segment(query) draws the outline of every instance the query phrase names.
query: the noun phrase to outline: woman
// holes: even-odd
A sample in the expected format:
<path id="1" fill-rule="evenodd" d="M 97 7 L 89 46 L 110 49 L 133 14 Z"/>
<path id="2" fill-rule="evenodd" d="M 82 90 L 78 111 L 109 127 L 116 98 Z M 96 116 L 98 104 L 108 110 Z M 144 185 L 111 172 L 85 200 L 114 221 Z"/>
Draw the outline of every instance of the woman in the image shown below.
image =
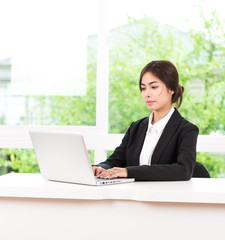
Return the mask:
<path id="1" fill-rule="evenodd" d="M 179 83 L 179 78 L 178 73 L 174 65 L 168 61 L 161 60 L 151 62 L 146 65 L 141 72 L 140 76 L 139 85 L 143 98 L 149 108 L 152 112 L 149 118 L 144 118 L 132 123 L 125 135 L 120 146 L 116 148 L 114 152 L 106 161 L 92 167 L 95 176 L 99 178 L 105 178 L 124 177 L 135 178 L 136 181 L 176 181 L 189 180 L 192 176 L 196 160 L 196 145 L 198 133 L 198 128 L 194 125 L 183 118 L 172 104 L 176 103 L 178 109 L 182 102 L 183 88 Z"/>

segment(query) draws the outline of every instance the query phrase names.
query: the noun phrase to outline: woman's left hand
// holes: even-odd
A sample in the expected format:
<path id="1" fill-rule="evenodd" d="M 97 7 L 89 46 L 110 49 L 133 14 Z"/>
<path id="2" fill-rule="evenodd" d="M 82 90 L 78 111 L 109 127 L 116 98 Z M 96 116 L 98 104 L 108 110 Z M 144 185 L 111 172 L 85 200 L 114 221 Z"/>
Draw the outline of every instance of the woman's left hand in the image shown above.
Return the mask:
<path id="1" fill-rule="evenodd" d="M 106 170 L 102 171 L 99 175 L 96 176 L 99 178 L 105 178 L 110 179 L 119 177 L 120 178 L 124 178 L 128 176 L 127 171 L 127 169 L 125 168 L 121 168 L 116 167 Z"/>

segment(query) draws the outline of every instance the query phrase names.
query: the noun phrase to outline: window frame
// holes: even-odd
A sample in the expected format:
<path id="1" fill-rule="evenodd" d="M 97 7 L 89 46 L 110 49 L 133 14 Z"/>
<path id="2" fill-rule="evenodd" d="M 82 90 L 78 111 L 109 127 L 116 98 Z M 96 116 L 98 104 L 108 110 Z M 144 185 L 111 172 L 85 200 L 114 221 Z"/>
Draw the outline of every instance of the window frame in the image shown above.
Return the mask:
<path id="1" fill-rule="evenodd" d="M 107 0 L 98 0 L 98 17 L 97 46 L 97 66 L 96 89 L 96 126 L 42 126 L 18 125 L 20 126 L 14 125 L 11 126 L 7 125 L 0 125 L 1 136 L 0 137 L 0 148 L 33 148 L 29 135 L 29 129 L 40 130 L 49 130 L 70 131 L 80 132 L 84 134 L 108 134 L 108 61 L 109 39 L 108 31 L 107 26 Z M 107 154 L 101 151 L 95 151 L 95 158 L 101 159 L 105 157 Z"/>

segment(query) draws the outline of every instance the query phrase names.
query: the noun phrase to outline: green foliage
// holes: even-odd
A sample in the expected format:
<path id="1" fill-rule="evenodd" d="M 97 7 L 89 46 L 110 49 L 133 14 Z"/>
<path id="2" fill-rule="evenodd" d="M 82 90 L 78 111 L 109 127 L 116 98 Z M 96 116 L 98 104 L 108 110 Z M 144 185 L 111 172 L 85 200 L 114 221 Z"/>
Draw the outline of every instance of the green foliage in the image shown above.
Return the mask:
<path id="1" fill-rule="evenodd" d="M 218 155 L 207 153 L 197 153 L 197 157 L 198 161 L 204 165 L 209 172 L 211 177 L 214 178 L 225 178 L 225 156 L 223 155 Z"/>
<path id="2" fill-rule="evenodd" d="M 94 163 L 94 151 L 92 150 L 88 150 L 88 153 L 90 161 L 93 166 Z"/>
<path id="3" fill-rule="evenodd" d="M 146 18 L 140 20 L 130 19 L 128 26 L 117 30 L 117 34 L 114 33 L 114 37 L 110 54 L 110 93 L 109 106 L 110 132 L 114 133 L 125 132 L 130 123 L 142 117 L 150 115 L 148 110 L 141 98 L 138 87 L 139 74 L 144 65 L 152 60 L 159 59 L 166 59 L 174 62 L 177 67 L 180 74 L 180 81 L 185 89 L 184 101 L 180 110 L 183 115 L 192 122 L 199 126 L 200 134 L 208 134 L 218 131 L 223 134 L 225 121 L 224 115 L 225 113 L 225 98 L 224 94 L 225 80 L 225 47 L 224 37 L 220 38 L 223 33 L 219 29 L 224 29 L 222 24 L 214 11 L 211 18 L 207 20 L 203 17 L 204 27 L 202 31 L 191 31 L 188 33 L 183 33 L 172 27 L 167 25 L 161 25 L 153 20 Z"/>
<path id="4" fill-rule="evenodd" d="M 40 171 L 34 151 L 35 150 L 27 149 L 1 149 L 0 152 L 0 175 L 4 173 L 10 172 L 29 173 L 39 173 Z M 94 164 L 94 151 L 88 151 L 89 157 L 91 161 L 92 164 Z"/>
<path id="5" fill-rule="evenodd" d="M 186 39 L 176 29 L 168 25 L 161 25 L 153 20 L 148 18 L 137 20 L 130 18 L 127 26 L 119 29 L 112 32 L 112 45 L 109 57 L 109 97 L 109 133 L 125 133 L 131 122 L 146 116 L 149 116 L 149 111 L 142 99 L 138 84 L 140 72 L 145 65 L 152 60 L 159 59 L 167 59 L 173 62 L 177 63 L 181 57 L 181 53 L 185 54 L 187 50 L 180 51 L 185 48 Z"/>
<path id="6" fill-rule="evenodd" d="M 0 152 L 0 166 L 5 168 L 9 171 L 24 173 L 29 173 L 31 172 L 36 173 L 40 172 L 39 169 L 35 155 L 33 150 L 27 149 L 1 149 Z"/>
<path id="7" fill-rule="evenodd" d="M 224 92 L 225 86 L 225 42 L 224 23 L 218 16 L 216 12 L 212 12 L 211 17 L 206 18 L 202 15 L 203 30 L 199 31 L 191 30 L 188 32 L 183 32 L 175 28 L 168 25 L 158 23 L 152 19 L 146 18 L 139 20 L 130 18 L 127 25 L 111 31 L 112 44 L 109 54 L 109 133 L 125 133 L 131 122 L 149 115 L 149 111 L 142 99 L 138 85 L 140 71 L 146 64 L 152 60 L 159 59 L 166 59 L 171 61 L 177 66 L 180 77 L 180 81 L 185 89 L 185 95 L 180 110 L 181 114 L 190 121 L 196 124 L 199 128 L 201 134 L 225 133 L 225 96 Z M 96 83 L 96 36 L 90 36 L 88 46 L 88 57 L 87 94 L 83 96 L 66 97 L 62 96 L 55 96 L 49 97 L 43 96 L 37 97 L 31 96 L 27 96 L 27 114 L 21 121 L 22 124 L 67 125 L 95 125 Z M 25 151 L 20 153 L 15 150 L 8 150 L 0 155 L 15 156 L 13 160 L 11 158 L 4 163 L 15 171 L 29 171 L 33 172 L 38 171 L 37 166 L 31 153 Z M 198 153 L 197 160 L 203 163 L 209 171 L 212 177 L 224 177 L 225 169 L 224 164 L 225 160 L 223 156 L 206 153 Z M 20 155 L 23 160 L 19 160 Z"/>

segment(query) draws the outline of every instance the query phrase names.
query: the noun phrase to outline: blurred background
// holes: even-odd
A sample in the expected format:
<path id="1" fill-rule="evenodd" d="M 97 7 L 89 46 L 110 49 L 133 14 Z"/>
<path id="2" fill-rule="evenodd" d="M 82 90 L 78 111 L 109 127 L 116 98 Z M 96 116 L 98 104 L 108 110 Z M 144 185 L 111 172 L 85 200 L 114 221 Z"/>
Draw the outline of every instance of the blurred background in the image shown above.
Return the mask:
<path id="1" fill-rule="evenodd" d="M 0 1 L 0 125 L 43 126 L 96 126 L 97 73 L 107 71 L 106 81 L 108 85 L 106 102 L 108 106 L 108 133 L 125 133 L 131 122 L 150 115 L 149 111 L 142 99 L 138 86 L 139 74 L 143 67 L 152 60 L 165 59 L 173 62 L 176 66 L 180 75 L 180 81 L 185 90 L 183 102 L 179 110 L 184 117 L 198 126 L 201 135 L 225 135 L 225 3 L 221 0 L 190 0 L 186 1 L 172 0 L 119 0 L 54 0 L 19 0 Z M 0 175 L 9 172 L 39 172 L 35 155 L 32 149 L 0 149 Z M 212 177 L 225 178 L 225 155 L 221 153 L 198 153 L 197 160 L 205 165 Z M 106 45 L 102 47 L 99 40 L 103 35 L 106 40 Z M 107 56 L 107 61 L 101 65 L 99 61 L 101 56 Z M 93 152 L 90 151 L 90 156 L 93 162 Z"/>

